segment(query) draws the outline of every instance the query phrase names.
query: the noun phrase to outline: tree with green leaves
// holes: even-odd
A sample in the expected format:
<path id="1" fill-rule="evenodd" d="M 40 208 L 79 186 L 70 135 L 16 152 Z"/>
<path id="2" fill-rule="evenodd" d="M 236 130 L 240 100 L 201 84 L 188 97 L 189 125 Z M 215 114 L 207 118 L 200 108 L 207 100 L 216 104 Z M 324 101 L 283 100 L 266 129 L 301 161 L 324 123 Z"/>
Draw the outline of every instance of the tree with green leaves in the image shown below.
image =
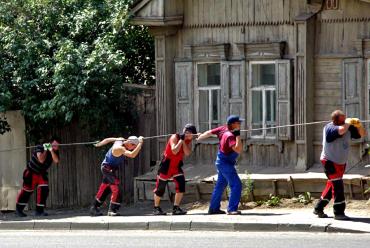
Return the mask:
<path id="1" fill-rule="evenodd" d="M 22 110 L 26 120 L 26 127 L 31 139 L 39 138 L 42 132 L 48 128 L 67 125 L 75 121 L 87 128 L 92 133 L 119 133 L 129 129 L 134 125 L 135 105 L 130 96 L 136 93 L 123 87 L 124 83 L 153 85 L 155 81 L 154 74 L 154 47 L 153 40 L 145 27 L 131 26 L 128 21 L 130 0 L 0 0 L 0 112 L 16 109 Z"/>

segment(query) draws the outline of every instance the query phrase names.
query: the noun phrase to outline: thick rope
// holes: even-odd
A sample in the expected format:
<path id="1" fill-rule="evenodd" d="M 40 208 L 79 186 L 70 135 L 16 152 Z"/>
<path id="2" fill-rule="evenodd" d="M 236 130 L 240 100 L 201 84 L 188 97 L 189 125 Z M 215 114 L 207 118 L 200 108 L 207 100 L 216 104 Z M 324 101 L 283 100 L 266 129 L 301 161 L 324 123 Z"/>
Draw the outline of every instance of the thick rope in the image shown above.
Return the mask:
<path id="1" fill-rule="evenodd" d="M 242 132 L 251 132 L 265 130 L 277 129 L 291 127 L 304 126 L 322 124 L 331 122 L 329 121 L 316 121 L 314 122 L 300 123 L 270 127 L 262 128 L 249 129 L 239 130 Z M 100 141 L 89 141 L 87 142 L 63 143 L 59 144 L 59 146 L 63 147 L 64 146 L 70 146 L 89 145 L 93 145 L 98 143 Z M 31 145 L 33 146 L 20 147 L 16 148 L 6 149 L 0 150 L 0 152 L 8 152 L 20 150 L 31 149 L 37 147 L 36 145 Z M 174 134 L 163 134 L 165 135 L 160 135 L 143 137 L 144 140 L 148 140 L 152 139 L 169 137 L 170 136 Z M 370 122 L 370 120 L 363 120 L 362 123 L 366 123 Z M 122 139 L 122 141 L 125 141 L 129 139 L 127 139 Z M 198 134 L 194 134 L 195 137 Z"/>

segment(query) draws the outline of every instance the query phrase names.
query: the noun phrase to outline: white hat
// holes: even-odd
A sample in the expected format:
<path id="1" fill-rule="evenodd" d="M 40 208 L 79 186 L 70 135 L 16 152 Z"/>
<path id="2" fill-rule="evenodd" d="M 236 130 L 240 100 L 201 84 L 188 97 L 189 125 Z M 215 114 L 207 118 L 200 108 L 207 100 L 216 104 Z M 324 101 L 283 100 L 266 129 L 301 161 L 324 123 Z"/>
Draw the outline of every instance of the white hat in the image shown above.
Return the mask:
<path id="1" fill-rule="evenodd" d="M 130 136 L 129 138 L 128 136 L 127 142 L 134 145 L 138 145 L 139 144 L 139 140 L 137 136 Z"/>

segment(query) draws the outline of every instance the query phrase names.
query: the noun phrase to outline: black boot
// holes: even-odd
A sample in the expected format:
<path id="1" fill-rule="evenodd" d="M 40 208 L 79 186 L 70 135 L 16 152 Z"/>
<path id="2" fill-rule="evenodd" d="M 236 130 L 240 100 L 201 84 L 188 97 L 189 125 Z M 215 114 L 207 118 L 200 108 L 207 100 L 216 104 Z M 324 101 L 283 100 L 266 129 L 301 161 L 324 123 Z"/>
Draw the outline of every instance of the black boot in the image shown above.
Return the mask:
<path id="1" fill-rule="evenodd" d="M 324 211 L 323 210 L 319 210 L 315 208 L 313 212 L 313 213 L 319 217 L 320 218 L 328 218 L 328 215 L 324 213 Z"/>
<path id="2" fill-rule="evenodd" d="M 328 215 L 324 213 L 324 209 L 327 205 L 329 202 L 329 200 L 324 199 L 320 199 L 317 203 L 314 209 L 313 213 L 319 217 L 320 218 L 328 218 Z"/>
<path id="3" fill-rule="evenodd" d="M 111 203 L 110 206 L 109 210 L 108 211 L 108 216 L 120 216 L 121 214 L 119 212 L 120 205 L 118 204 Z"/>
<path id="4" fill-rule="evenodd" d="M 16 204 L 16 213 L 15 211 L 16 216 L 21 217 L 27 217 L 27 216 L 23 211 L 25 207 L 25 205 Z"/>
<path id="5" fill-rule="evenodd" d="M 100 209 L 101 203 L 96 200 L 95 200 L 91 207 L 90 208 L 90 215 L 93 216 L 102 216 L 103 214 Z"/>
<path id="6" fill-rule="evenodd" d="M 44 206 L 36 206 L 35 216 L 41 217 L 45 217 L 48 216 L 48 212 L 47 214 L 44 210 Z"/>

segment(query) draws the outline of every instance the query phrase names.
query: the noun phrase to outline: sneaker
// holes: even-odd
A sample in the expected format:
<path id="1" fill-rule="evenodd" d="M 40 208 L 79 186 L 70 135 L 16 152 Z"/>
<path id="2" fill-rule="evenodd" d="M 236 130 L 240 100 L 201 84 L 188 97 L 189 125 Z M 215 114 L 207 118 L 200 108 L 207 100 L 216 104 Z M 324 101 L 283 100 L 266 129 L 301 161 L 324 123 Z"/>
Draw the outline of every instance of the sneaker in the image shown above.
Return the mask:
<path id="1" fill-rule="evenodd" d="M 334 218 L 336 220 L 340 220 L 347 221 L 352 219 L 344 214 L 339 214 L 341 215 L 335 215 Z"/>
<path id="2" fill-rule="evenodd" d="M 226 214 L 226 212 L 222 210 L 218 209 L 217 210 L 213 210 L 209 209 L 208 214 L 213 215 Z"/>
<path id="3" fill-rule="evenodd" d="M 235 211 L 229 211 L 228 210 L 227 215 L 241 215 L 241 211 L 237 210 Z"/>
<path id="4" fill-rule="evenodd" d="M 109 210 L 107 215 L 110 216 L 120 216 L 121 214 L 119 212 L 115 211 Z"/>
<path id="5" fill-rule="evenodd" d="M 90 209 L 90 215 L 93 216 L 102 216 L 103 214 L 98 207 L 92 206 Z"/>
<path id="6" fill-rule="evenodd" d="M 24 218 L 22 217 L 27 217 L 27 213 L 26 215 L 22 210 L 16 210 L 15 215 L 16 213 L 16 216 L 21 217 Z"/>
<path id="7" fill-rule="evenodd" d="M 154 207 L 153 211 L 153 215 L 166 215 L 166 213 L 159 207 Z"/>
<path id="8" fill-rule="evenodd" d="M 183 215 L 187 214 L 187 211 L 186 211 L 182 209 L 178 206 L 175 206 L 173 209 L 172 214 L 175 215 Z"/>
<path id="9" fill-rule="evenodd" d="M 48 216 L 48 213 L 47 213 L 43 211 L 42 212 L 40 211 L 35 211 L 35 216 L 40 217 L 44 217 Z"/>
<path id="10" fill-rule="evenodd" d="M 323 212 L 324 211 L 318 210 L 315 209 L 313 213 L 319 217 L 317 218 L 328 218 L 328 215 Z"/>

